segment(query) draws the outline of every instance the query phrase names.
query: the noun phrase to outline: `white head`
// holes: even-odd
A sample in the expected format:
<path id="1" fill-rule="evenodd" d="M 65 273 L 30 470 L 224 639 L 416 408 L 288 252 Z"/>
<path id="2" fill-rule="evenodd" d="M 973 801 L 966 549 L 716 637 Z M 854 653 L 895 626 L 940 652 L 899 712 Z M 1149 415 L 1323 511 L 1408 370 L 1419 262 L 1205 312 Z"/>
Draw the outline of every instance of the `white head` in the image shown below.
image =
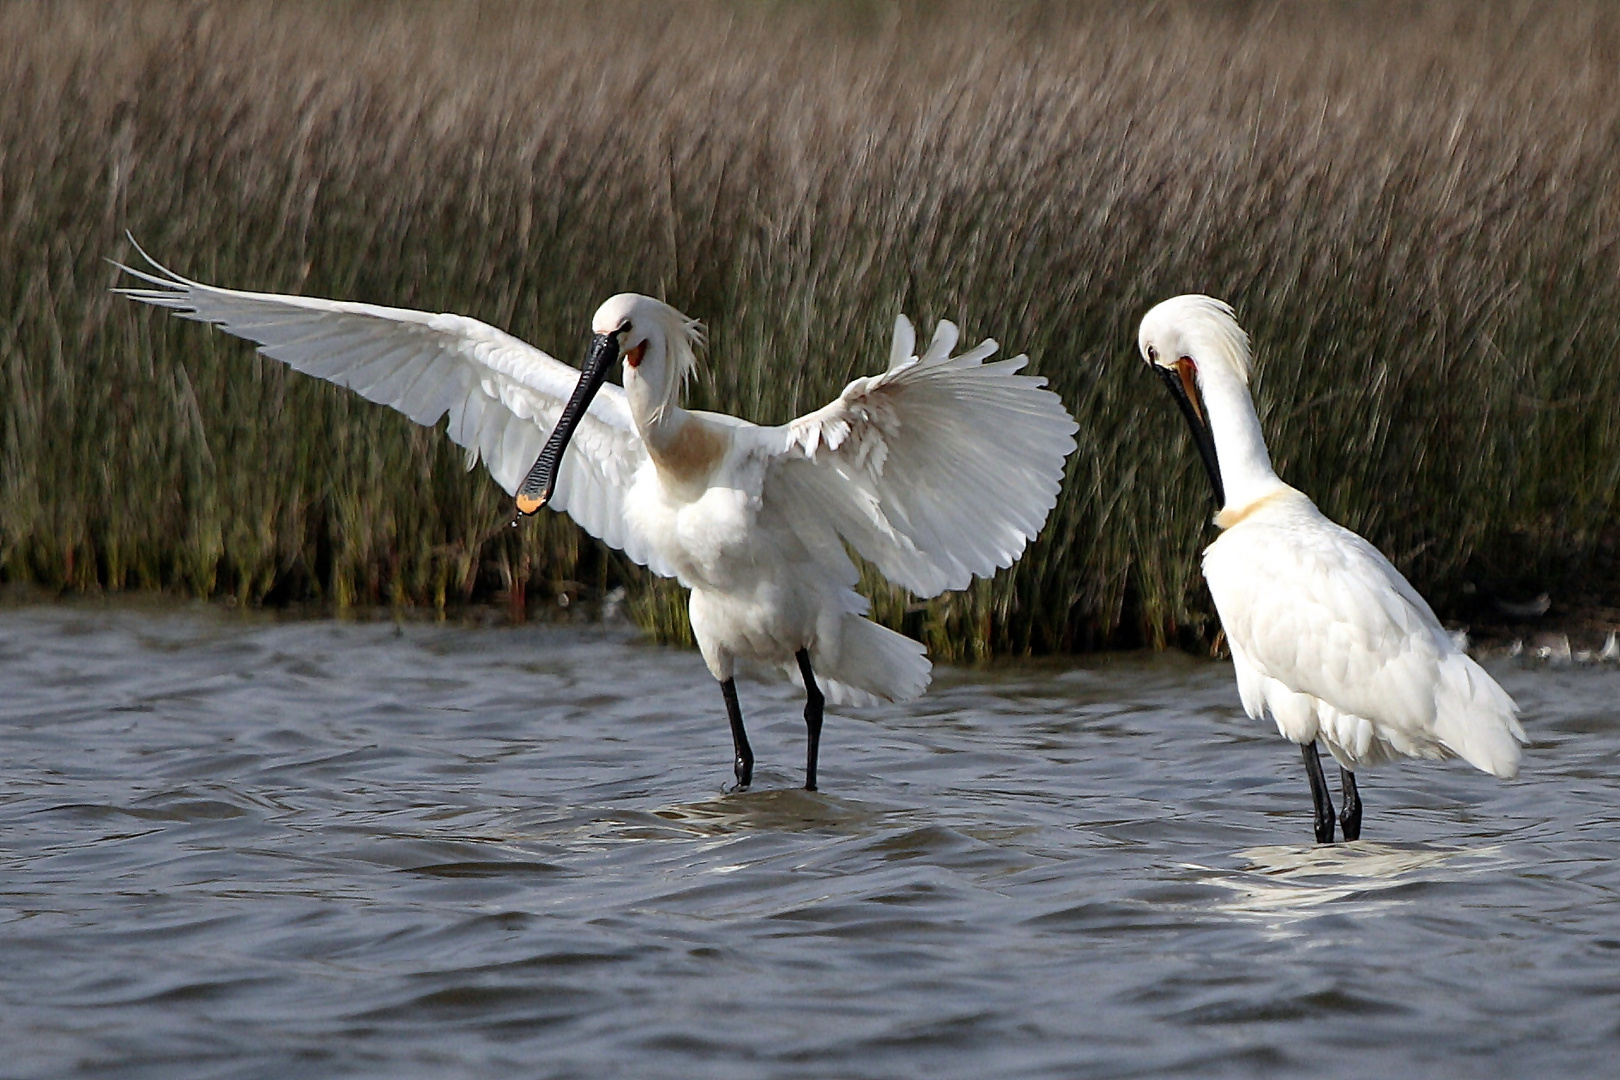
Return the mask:
<path id="1" fill-rule="evenodd" d="M 1227 494 L 1218 458 L 1215 433 L 1200 401 L 1201 390 L 1207 395 L 1210 377 L 1230 388 L 1236 382 L 1236 390 L 1246 401 L 1251 359 L 1248 338 L 1236 321 L 1232 307 L 1224 302 L 1205 295 L 1190 294 L 1172 298 L 1153 307 L 1142 320 L 1137 341 L 1142 358 L 1164 381 L 1188 423 L 1213 486 L 1218 507 L 1225 505 Z M 1262 443 L 1258 454 L 1265 455 Z"/>
<path id="2" fill-rule="evenodd" d="M 1139 332 L 1139 348 L 1144 361 L 1161 368 L 1173 369 L 1186 360 L 1194 377 L 1200 367 L 1216 363 L 1225 364 L 1247 386 L 1250 375 L 1250 350 L 1248 336 L 1237 323 L 1232 307 L 1222 301 L 1205 295 L 1187 294 L 1161 302 L 1144 315 Z"/>
<path id="3" fill-rule="evenodd" d="M 667 304 L 644 295 L 627 293 L 613 296 L 599 307 L 592 320 L 592 329 L 598 342 L 611 338 L 624 360 L 624 386 L 633 399 L 641 399 L 651 411 L 646 418 L 651 423 L 661 419 L 666 409 L 676 404 L 683 385 L 696 367 L 695 349 L 703 343 L 702 326 Z"/>
<path id="4" fill-rule="evenodd" d="M 516 493 L 516 505 L 520 516 L 535 513 L 552 498 L 557 472 L 568 443 L 615 360 L 623 355 L 625 388 L 638 424 L 657 423 L 675 403 L 684 381 L 695 367 L 695 347 L 702 342 L 701 326 L 660 301 L 639 294 L 620 294 L 603 303 L 592 319 L 593 338 L 581 370 L 580 379 L 540 455 Z"/>

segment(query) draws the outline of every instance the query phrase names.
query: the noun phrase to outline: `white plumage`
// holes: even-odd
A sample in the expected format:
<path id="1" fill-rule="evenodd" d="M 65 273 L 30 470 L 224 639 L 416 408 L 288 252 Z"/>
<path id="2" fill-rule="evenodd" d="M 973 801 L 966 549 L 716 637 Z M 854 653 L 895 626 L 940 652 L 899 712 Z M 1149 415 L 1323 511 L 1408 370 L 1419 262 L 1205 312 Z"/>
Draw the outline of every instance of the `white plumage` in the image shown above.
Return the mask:
<path id="1" fill-rule="evenodd" d="M 1326 519 L 1305 496 L 1289 488 L 1224 532 L 1204 553 L 1204 570 L 1231 646 L 1245 711 L 1258 719 L 1268 708 L 1282 733 L 1298 744 L 1318 737 L 1340 763 L 1349 768 L 1386 763 L 1401 756 L 1435 759 L 1457 756 L 1502 779 L 1516 776 L 1522 736 L 1513 702 L 1478 664 L 1458 649 L 1426 603 L 1379 551 L 1359 536 Z"/>
<path id="2" fill-rule="evenodd" d="M 1155 306 L 1142 321 L 1138 346 L 1181 402 L 1223 505 L 1214 522 L 1224 531 L 1204 552 L 1203 568 L 1231 650 L 1244 711 L 1258 720 L 1269 710 L 1283 736 L 1308 748 L 1319 739 L 1346 771 L 1407 757 L 1436 759 L 1457 756 L 1500 778 L 1516 776 L 1524 736 L 1514 702 L 1479 665 L 1459 649 L 1426 602 L 1380 552 L 1361 537 L 1327 519 L 1305 495 L 1279 480 L 1272 468 L 1248 389 L 1249 346 L 1228 305 L 1207 296 L 1181 296 Z M 1346 799 L 1360 806 L 1348 773 Z"/>
<path id="3" fill-rule="evenodd" d="M 833 702 L 905 701 L 923 692 L 931 669 L 921 645 L 868 620 L 847 543 L 894 581 L 923 598 L 1013 564 L 1054 506 L 1076 425 L 1042 379 L 1019 375 L 1026 356 L 986 364 L 998 345 L 989 340 L 956 357 L 957 329 L 943 320 L 920 357 L 909 320 L 897 318 L 888 371 L 851 382 L 835 402 L 784 425 L 769 428 L 721 414 L 685 411 L 677 400 L 702 338 L 697 324 L 656 299 L 625 293 L 606 301 L 593 318 L 594 346 L 582 372 L 493 327 L 465 317 L 302 297 L 222 289 L 189 280 L 152 263 L 153 273 L 122 268 L 153 286 L 120 291 L 258 343 L 262 354 L 353 390 L 429 426 L 448 414 L 447 433 L 529 512 L 548 501 L 593 535 L 691 589 L 690 619 L 706 662 L 726 692 L 738 748 L 738 780 L 746 786 L 752 763 L 730 682 L 739 659 L 780 666 L 808 680 L 807 662 Z M 624 388 L 600 383 L 603 366 L 624 357 Z M 558 423 L 572 394 L 581 409 L 576 427 Z M 807 785 L 813 786 L 819 705 L 812 725 Z M 555 474 L 535 463 L 555 435 Z"/>

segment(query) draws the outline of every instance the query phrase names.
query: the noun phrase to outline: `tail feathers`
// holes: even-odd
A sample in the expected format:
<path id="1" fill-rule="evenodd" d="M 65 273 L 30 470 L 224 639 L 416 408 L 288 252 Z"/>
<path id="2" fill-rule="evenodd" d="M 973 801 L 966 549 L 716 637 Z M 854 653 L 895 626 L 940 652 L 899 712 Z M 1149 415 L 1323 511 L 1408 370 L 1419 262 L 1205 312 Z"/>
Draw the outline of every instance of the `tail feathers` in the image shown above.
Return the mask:
<path id="1" fill-rule="evenodd" d="M 829 703 L 856 706 L 912 700 L 920 696 L 931 682 L 931 665 L 922 644 L 877 624 L 859 615 L 849 614 L 841 618 L 835 655 L 828 655 L 823 644 L 812 651 L 812 663 L 820 688 Z"/>
<path id="2" fill-rule="evenodd" d="M 1505 780 L 1517 776 L 1521 745 L 1529 741 L 1516 717 L 1518 708 L 1509 695 L 1471 658 L 1459 653 L 1444 658 L 1440 664 L 1440 680 L 1436 690 L 1435 734 L 1443 746 L 1478 768 Z"/>

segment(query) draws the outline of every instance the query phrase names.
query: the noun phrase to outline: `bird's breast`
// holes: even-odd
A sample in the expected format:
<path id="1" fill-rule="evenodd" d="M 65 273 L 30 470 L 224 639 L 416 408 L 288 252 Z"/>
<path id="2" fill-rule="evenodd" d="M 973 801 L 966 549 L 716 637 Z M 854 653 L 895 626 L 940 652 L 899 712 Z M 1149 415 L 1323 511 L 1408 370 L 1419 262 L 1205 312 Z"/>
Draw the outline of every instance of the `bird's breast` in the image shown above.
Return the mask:
<path id="1" fill-rule="evenodd" d="M 1288 501 L 1291 496 L 1301 495 L 1294 489 L 1284 486 L 1239 507 L 1226 506 L 1214 517 L 1214 523 L 1223 530 L 1228 530 L 1273 506 L 1278 506 Z"/>
<path id="2" fill-rule="evenodd" d="M 648 444 L 648 451 L 666 487 L 676 491 L 706 487 L 729 448 L 730 439 L 701 420 L 690 417 L 672 437 L 660 445 Z"/>
<path id="3" fill-rule="evenodd" d="M 683 584 L 693 588 L 732 589 L 758 562 L 770 560 L 770 541 L 758 528 L 756 501 L 742 488 L 726 485 L 670 487 L 664 471 L 648 464 L 638 476 L 626 505 L 628 521 Z"/>

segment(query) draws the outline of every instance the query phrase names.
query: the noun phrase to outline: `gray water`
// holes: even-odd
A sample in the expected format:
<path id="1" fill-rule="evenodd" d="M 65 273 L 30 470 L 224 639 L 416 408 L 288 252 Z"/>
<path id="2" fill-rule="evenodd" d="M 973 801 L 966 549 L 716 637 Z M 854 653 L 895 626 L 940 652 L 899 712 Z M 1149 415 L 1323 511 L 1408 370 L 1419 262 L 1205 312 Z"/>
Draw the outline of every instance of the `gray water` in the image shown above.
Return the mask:
<path id="1" fill-rule="evenodd" d="M 730 746 L 720 696 L 695 653 L 638 644 L 623 630 L 296 621 L 196 607 L 86 606 L 0 608 L 0 1077 L 736 1077 L 1613 1076 L 1620 1070 L 1619 672 L 1491 665 L 1524 707 L 1532 745 L 1521 780 L 1503 784 L 1454 762 L 1364 772 L 1365 838 L 1355 845 L 1312 846 L 1308 790 L 1296 749 L 1240 714 L 1229 665 L 1177 656 L 1117 656 L 971 671 L 945 669 L 921 702 L 828 717 L 819 794 L 801 792 L 801 705 L 788 684 L 743 685 L 759 767 L 752 792 L 728 794 Z"/>

